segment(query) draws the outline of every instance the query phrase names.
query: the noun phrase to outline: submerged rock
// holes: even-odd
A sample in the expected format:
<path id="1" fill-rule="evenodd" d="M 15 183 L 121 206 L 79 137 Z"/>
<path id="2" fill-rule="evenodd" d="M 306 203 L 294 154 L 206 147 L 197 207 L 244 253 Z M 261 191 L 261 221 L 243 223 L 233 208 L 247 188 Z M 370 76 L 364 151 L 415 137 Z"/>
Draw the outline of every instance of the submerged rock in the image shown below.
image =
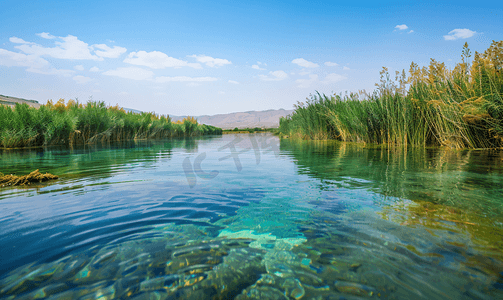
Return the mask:
<path id="1" fill-rule="evenodd" d="M 140 291 L 141 291 L 145 292 L 158 290 L 163 289 L 170 289 L 175 287 L 178 285 L 180 277 L 177 275 L 167 275 L 169 276 L 164 276 L 159 278 L 155 278 L 141 282 L 140 285 Z"/>
<path id="2" fill-rule="evenodd" d="M 168 299 L 169 296 L 167 292 L 157 291 L 153 292 L 150 292 L 142 293 L 131 298 L 129 299 L 134 300 L 159 300 Z"/>
<path id="3" fill-rule="evenodd" d="M 57 283 L 59 284 L 51 284 L 43 287 L 37 290 L 27 294 L 24 296 L 20 297 L 16 297 L 15 299 L 22 300 L 43 299 L 44 299 L 52 295 L 63 292 L 69 288 L 67 284 L 61 283 Z"/>
<path id="4" fill-rule="evenodd" d="M 338 291 L 342 293 L 346 293 L 358 296 L 370 297 L 377 291 L 372 287 L 371 287 L 361 284 L 350 282 L 341 281 L 337 281 L 334 286 Z"/>
<path id="5" fill-rule="evenodd" d="M 271 285 L 275 283 L 275 281 L 274 277 L 268 274 L 262 274 L 261 278 L 257 281 L 257 284 L 264 284 Z"/>
<path id="6" fill-rule="evenodd" d="M 249 288 L 245 290 L 239 295 L 234 299 L 238 300 L 259 299 L 284 300 L 290 299 L 284 295 L 281 291 L 272 287 L 266 286 L 255 286 Z"/>
<path id="7" fill-rule="evenodd" d="M 305 294 L 305 291 L 302 285 L 298 279 L 291 278 L 287 278 L 284 282 L 282 286 L 285 290 L 285 295 L 289 296 L 297 300 L 301 299 Z"/>
<path id="8" fill-rule="evenodd" d="M 208 277 L 200 283 L 192 287 L 195 289 L 201 288 L 218 287 L 217 293 L 219 298 L 224 299 L 231 299 L 238 295 L 243 288 L 250 286 L 259 280 L 259 274 L 265 273 L 265 268 L 262 263 L 263 253 L 262 251 L 253 249 L 232 249 L 229 253 L 229 255 L 224 258 L 223 262 L 207 273 Z"/>

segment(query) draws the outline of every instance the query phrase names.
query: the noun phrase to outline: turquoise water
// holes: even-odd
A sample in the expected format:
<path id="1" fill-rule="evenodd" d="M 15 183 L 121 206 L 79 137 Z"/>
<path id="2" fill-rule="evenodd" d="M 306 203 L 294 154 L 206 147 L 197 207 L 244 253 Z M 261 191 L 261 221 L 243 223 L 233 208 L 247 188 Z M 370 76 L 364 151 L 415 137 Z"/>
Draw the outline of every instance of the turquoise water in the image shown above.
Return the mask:
<path id="1" fill-rule="evenodd" d="M 300 142 L 285 140 L 266 134 L 242 134 L 199 138 L 128 142 L 122 144 L 0 152 L 0 172 L 23 175 L 36 169 L 59 175 L 59 180 L 26 188 L 1 188 L 0 195 L 0 299 L 492 299 L 503 298 L 503 151 L 452 151 L 436 149 L 384 149 L 332 142 Z"/>

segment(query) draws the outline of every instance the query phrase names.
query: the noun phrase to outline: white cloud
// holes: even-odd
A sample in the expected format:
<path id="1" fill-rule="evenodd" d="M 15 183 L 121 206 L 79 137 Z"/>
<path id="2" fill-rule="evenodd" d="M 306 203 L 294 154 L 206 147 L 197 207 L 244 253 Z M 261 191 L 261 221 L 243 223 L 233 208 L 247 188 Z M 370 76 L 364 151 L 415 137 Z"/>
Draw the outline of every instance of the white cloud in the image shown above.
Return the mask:
<path id="1" fill-rule="evenodd" d="M 73 59 L 78 60 L 82 59 L 97 60 L 102 60 L 104 59 L 95 55 L 91 54 L 92 47 L 91 47 L 86 43 L 82 41 L 78 40 L 78 38 L 69 34 L 67 37 L 59 37 L 57 38 L 63 41 L 57 41 L 54 43 L 58 46 L 52 48 L 48 48 L 34 43 L 20 45 L 14 47 L 20 50 L 27 54 L 39 56 L 49 56 L 54 58 L 63 59 Z"/>
<path id="2" fill-rule="evenodd" d="M 202 85 L 201 84 L 193 82 L 191 82 L 185 85 L 188 87 L 194 87 Z"/>
<path id="3" fill-rule="evenodd" d="M 111 48 L 104 44 L 97 44 L 90 46 L 76 37 L 71 35 L 64 37 L 59 37 L 53 36 L 48 33 L 43 32 L 38 34 L 37 35 L 45 39 L 58 39 L 54 42 L 56 47 L 46 47 L 32 42 L 28 42 L 16 37 L 11 37 L 9 40 L 15 44 L 22 44 L 14 47 L 29 55 L 43 56 L 47 56 L 60 59 L 68 59 L 83 60 L 87 59 L 92 60 L 97 60 L 101 61 L 104 57 L 109 58 L 115 58 L 126 52 L 126 48 L 115 46 Z"/>
<path id="4" fill-rule="evenodd" d="M 124 92 L 124 91 L 117 94 L 122 95 L 129 95 L 129 93 L 128 92 Z"/>
<path id="5" fill-rule="evenodd" d="M 400 30 L 404 30 L 408 29 L 408 26 L 404 24 L 400 25 L 395 26 L 395 28 Z"/>
<path id="6" fill-rule="evenodd" d="M 73 68 L 79 71 L 83 71 L 84 69 L 83 65 L 77 65 Z"/>
<path id="7" fill-rule="evenodd" d="M 28 67 L 26 71 L 34 73 L 50 75 L 58 75 L 69 76 L 75 71 L 69 70 L 59 70 L 52 67 L 48 61 L 35 55 L 27 55 L 22 53 L 18 53 L 10 51 L 4 49 L 0 49 L 0 65 L 9 67 L 13 66 L 24 67 Z"/>
<path id="8" fill-rule="evenodd" d="M 407 33 L 409 34 L 414 32 L 415 31 L 411 30 Z"/>
<path id="9" fill-rule="evenodd" d="M 261 65 L 268 66 L 266 65 L 268 64 L 257 61 L 258 66 L 259 65 Z"/>
<path id="10" fill-rule="evenodd" d="M 478 32 L 475 31 L 472 31 L 468 29 L 454 29 L 447 34 L 449 35 L 444 35 L 444 39 L 447 40 L 465 39 L 471 37 Z"/>
<path id="11" fill-rule="evenodd" d="M 36 69 L 30 68 L 25 71 L 46 75 L 60 75 L 66 77 L 68 77 L 75 73 L 76 72 L 72 70 L 58 69 L 53 68 L 55 67 L 51 67 L 47 69 Z"/>
<path id="12" fill-rule="evenodd" d="M 302 58 L 299 58 L 292 60 L 292 63 L 294 63 L 302 67 L 309 68 L 315 68 L 319 66 L 318 64 L 311 62 L 308 61 Z"/>
<path id="13" fill-rule="evenodd" d="M 36 34 L 36 35 L 41 37 L 45 39 L 52 39 L 56 38 L 56 37 L 49 34 L 50 33 L 43 32 L 41 33 Z"/>
<path id="14" fill-rule="evenodd" d="M 89 69 L 91 70 L 88 71 L 95 72 L 99 72 L 100 71 L 98 67 L 95 66 Z"/>
<path id="15" fill-rule="evenodd" d="M 226 59 L 214 58 L 209 56 L 203 55 L 191 55 L 187 57 L 192 57 L 196 59 L 198 62 L 203 63 L 210 67 L 218 67 L 229 64 L 233 64 L 228 60 Z"/>
<path id="16" fill-rule="evenodd" d="M 222 91 L 217 92 L 222 95 L 225 94 L 225 93 L 226 92 Z"/>
<path id="17" fill-rule="evenodd" d="M 259 65 L 252 65 L 251 68 L 258 70 L 267 70 L 264 68 L 260 68 Z"/>
<path id="18" fill-rule="evenodd" d="M 269 72 L 269 75 L 259 75 L 259 78 L 264 81 L 280 81 L 285 79 L 288 78 L 288 74 L 285 72 L 281 70 L 277 70 L 279 71 Z"/>
<path id="19" fill-rule="evenodd" d="M 326 66 L 333 67 L 340 65 L 339 64 L 332 62 L 326 62 L 324 63 Z"/>
<path id="20" fill-rule="evenodd" d="M 169 95 L 165 92 L 157 92 L 155 93 L 154 94 L 154 95 L 159 96 L 164 96 Z"/>
<path id="21" fill-rule="evenodd" d="M 199 63 L 189 63 L 185 61 L 170 57 L 164 53 L 159 51 L 145 52 L 147 51 L 140 51 L 136 52 L 131 52 L 128 56 L 124 61 L 124 62 L 135 65 L 146 66 L 155 69 L 173 68 L 190 67 L 198 69 L 202 68 Z"/>
<path id="22" fill-rule="evenodd" d="M 34 55 L 28 55 L 14 52 L 3 49 L 0 49 L 0 65 L 9 67 L 14 66 L 20 66 L 29 67 L 38 69 L 50 66 L 49 62 L 44 59 Z"/>
<path id="23" fill-rule="evenodd" d="M 75 81 L 79 84 L 84 84 L 89 83 L 87 82 L 94 80 L 91 78 L 79 75 L 75 76 L 73 78 L 74 82 Z"/>
<path id="24" fill-rule="evenodd" d="M 30 68 L 25 71 L 46 75 L 60 75 L 66 77 L 68 77 L 75 73 L 73 70 L 57 69 L 53 68 L 55 67 L 51 67 L 47 69 L 36 69 Z"/>
<path id="25" fill-rule="evenodd" d="M 236 85 L 240 83 L 238 82 L 233 80 L 229 80 L 228 82 L 233 84 L 237 84 Z"/>
<path id="26" fill-rule="evenodd" d="M 343 70 L 350 70 L 350 68 L 346 66 L 345 67 L 344 65 Z"/>
<path id="27" fill-rule="evenodd" d="M 318 75 L 314 74 L 310 74 L 309 77 L 309 79 L 297 79 L 296 82 L 297 83 L 299 88 L 307 88 L 311 86 L 311 84 L 317 81 L 318 81 Z"/>
<path id="28" fill-rule="evenodd" d="M 23 39 L 15 37 L 11 37 L 10 39 L 9 37 L 9 41 L 13 43 L 22 44 L 35 44 L 35 43 L 24 41 Z"/>
<path id="29" fill-rule="evenodd" d="M 206 82 L 215 81 L 219 79 L 212 77 L 196 77 L 178 76 L 170 77 L 164 76 L 160 76 L 162 77 L 156 77 L 155 80 L 156 83 L 177 82 Z"/>
<path id="30" fill-rule="evenodd" d="M 128 79 L 139 80 L 151 80 L 155 74 L 151 71 L 136 67 L 124 67 L 122 68 L 118 68 L 115 70 L 110 70 L 103 73 L 104 75 L 115 76 Z"/>
<path id="31" fill-rule="evenodd" d="M 116 58 L 127 51 L 127 49 L 122 47 L 114 46 L 111 48 L 104 44 L 96 44 L 91 47 L 97 48 L 102 50 L 95 50 L 95 54 L 100 57 L 112 58 Z"/>
<path id="32" fill-rule="evenodd" d="M 311 71 L 303 71 L 301 72 L 297 73 L 302 76 L 311 74 Z"/>
<path id="33" fill-rule="evenodd" d="M 334 83 L 347 79 L 347 77 L 334 73 L 329 73 L 322 82 L 326 84 L 330 83 Z"/>

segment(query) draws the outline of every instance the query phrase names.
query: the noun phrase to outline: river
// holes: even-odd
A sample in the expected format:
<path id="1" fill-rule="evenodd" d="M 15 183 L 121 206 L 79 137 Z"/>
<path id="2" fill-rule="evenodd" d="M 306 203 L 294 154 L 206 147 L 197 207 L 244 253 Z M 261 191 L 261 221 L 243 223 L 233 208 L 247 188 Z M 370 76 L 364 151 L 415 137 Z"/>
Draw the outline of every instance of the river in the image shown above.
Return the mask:
<path id="1" fill-rule="evenodd" d="M 23 175 L 36 169 L 61 176 L 58 180 L 30 187 L 4 188 L 0 189 L 0 299 L 462 299 L 503 299 L 503 150 L 461 150 L 375 147 L 329 141 L 295 141 L 259 133 L 147 141 L 134 141 L 117 144 L 7 151 L 0 152 L 0 172 Z"/>

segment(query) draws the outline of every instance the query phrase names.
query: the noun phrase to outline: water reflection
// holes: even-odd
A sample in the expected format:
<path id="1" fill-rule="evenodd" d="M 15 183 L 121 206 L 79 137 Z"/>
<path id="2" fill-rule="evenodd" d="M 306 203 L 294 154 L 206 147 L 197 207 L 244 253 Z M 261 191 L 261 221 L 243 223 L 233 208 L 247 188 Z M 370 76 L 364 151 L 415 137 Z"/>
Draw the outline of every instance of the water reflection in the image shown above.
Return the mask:
<path id="1" fill-rule="evenodd" d="M 3 173 L 20 174 L 29 170 L 39 169 L 49 173 L 60 174 L 64 177 L 93 177 L 100 178 L 109 177 L 116 173 L 133 169 L 138 166 L 143 167 L 150 167 L 157 161 L 171 158 L 174 151 L 182 151 L 186 153 L 198 153 L 198 144 L 211 142 L 216 137 L 208 136 L 203 138 L 185 138 L 161 140 L 142 140 L 117 143 L 108 143 L 70 147 L 53 147 L 34 149 L 0 150 L 0 169 Z"/>
<path id="2" fill-rule="evenodd" d="M 503 198 L 503 150 L 465 150 L 457 151 L 437 149 L 413 148 L 390 148 L 366 147 L 361 145 L 328 141 L 303 141 L 281 140 L 281 148 L 283 155 L 291 155 L 298 168 L 298 172 L 321 180 L 321 188 L 328 189 L 349 187 L 353 189 L 363 188 L 372 190 L 382 195 L 403 199 L 418 200 L 453 206 L 471 211 L 485 217 L 500 217 L 503 213 L 501 202 Z"/>

